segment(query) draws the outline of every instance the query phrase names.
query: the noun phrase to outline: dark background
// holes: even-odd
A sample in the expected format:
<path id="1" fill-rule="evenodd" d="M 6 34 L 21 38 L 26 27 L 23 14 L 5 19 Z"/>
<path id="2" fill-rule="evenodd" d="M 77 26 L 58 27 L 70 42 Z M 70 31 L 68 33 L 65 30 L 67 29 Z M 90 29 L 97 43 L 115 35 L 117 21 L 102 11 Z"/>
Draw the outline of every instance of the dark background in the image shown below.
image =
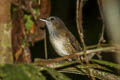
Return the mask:
<path id="1" fill-rule="evenodd" d="M 89 0 L 84 4 L 83 11 L 83 23 L 84 37 L 86 45 L 93 45 L 97 44 L 101 34 L 102 22 L 102 20 L 100 16 L 99 9 L 97 4 L 97 0 Z M 56 16 L 61 18 L 64 22 L 67 27 L 74 35 L 77 39 L 78 40 L 80 41 L 79 36 L 77 31 L 76 22 L 76 0 L 51 0 L 51 16 Z M 35 46 L 31 47 L 31 50 L 33 54 L 33 58 L 36 57 L 40 57 L 44 58 L 44 41 L 40 41 L 36 43 Z M 47 31 L 47 44 L 49 56 L 47 57 L 54 57 L 57 55 L 55 54 L 54 54 L 55 56 L 51 55 L 55 52 L 54 51 L 50 43 L 49 42 L 49 35 Z"/>
<path id="2" fill-rule="evenodd" d="M 89 0 L 84 4 L 83 11 L 83 23 L 84 37 L 86 45 L 93 45 L 97 44 L 101 34 L 102 22 L 102 20 L 100 16 L 99 9 L 97 4 L 97 0 Z M 79 37 L 79 36 L 77 32 L 76 21 L 76 12 L 75 14 L 76 10 L 76 0 L 51 0 L 51 16 L 56 16 L 61 18 L 64 22 L 69 30 L 74 34 L 78 41 L 79 40 L 80 42 Z M 33 59 L 36 58 L 44 58 L 44 41 L 40 41 L 35 44 L 35 46 L 31 47 L 31 50 Z M 58 56 L 55 52 L 51 45 L 49 41 L 49 35 L 47 31 L 47 40 L 48 56 L 50 58 L 54 58 Z M 66 74 L 73 78 L 73 80 L 88 80 L 87 76 L 85 76 Z"/>

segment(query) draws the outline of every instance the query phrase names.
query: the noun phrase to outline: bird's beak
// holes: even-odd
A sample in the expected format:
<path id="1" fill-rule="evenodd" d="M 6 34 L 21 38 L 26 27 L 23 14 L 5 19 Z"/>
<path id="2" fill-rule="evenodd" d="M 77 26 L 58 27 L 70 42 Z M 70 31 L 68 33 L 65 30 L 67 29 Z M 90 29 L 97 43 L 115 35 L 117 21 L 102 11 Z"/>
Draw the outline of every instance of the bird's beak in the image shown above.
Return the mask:
<path id="1" fill-rule="evenodd" d="M 49 22 L 45 19 L 39 19 L 44 22 Z"/>

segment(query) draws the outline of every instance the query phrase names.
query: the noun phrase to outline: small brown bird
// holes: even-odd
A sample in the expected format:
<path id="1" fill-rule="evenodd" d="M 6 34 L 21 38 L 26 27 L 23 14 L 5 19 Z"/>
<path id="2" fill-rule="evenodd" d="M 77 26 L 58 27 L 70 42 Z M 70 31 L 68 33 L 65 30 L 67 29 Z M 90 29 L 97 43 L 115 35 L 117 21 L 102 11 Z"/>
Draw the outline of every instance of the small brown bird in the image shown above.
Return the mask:
<path id="1" fill-rule="evenodd" d="M 80 52 L 82 50 L 80 45 L 74 36 L 67 28 L 61 19 L 57 17 L 52 16 L 46 19 L 40 19 L 40 20 L 45 22 L 47 26 L 49 34 L 49 38 L 51 43 L 53 47 L 57 53 L 58 55 L 63 56 L 69 55 L 75 53 Z"/>

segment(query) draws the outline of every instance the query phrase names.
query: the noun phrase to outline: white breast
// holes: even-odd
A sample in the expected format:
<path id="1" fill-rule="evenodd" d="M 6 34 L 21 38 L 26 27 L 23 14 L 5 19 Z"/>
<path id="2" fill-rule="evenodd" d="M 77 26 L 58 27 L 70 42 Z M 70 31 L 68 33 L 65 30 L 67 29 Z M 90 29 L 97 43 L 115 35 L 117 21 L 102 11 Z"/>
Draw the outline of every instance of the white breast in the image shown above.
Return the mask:
<path id="1" fill-rule="evenodd" d="M 57 53 L 61 56 L 65 56 L 70 54 L 65 50 L 65 46 L 64 45 L 65 41 L 66 40 L 62 39 L 58 38 L 60 39 L 56 38 L 57 39 L 50 38 L 50 40 L 52 44 L 52 45 L 55 49 Z"/>

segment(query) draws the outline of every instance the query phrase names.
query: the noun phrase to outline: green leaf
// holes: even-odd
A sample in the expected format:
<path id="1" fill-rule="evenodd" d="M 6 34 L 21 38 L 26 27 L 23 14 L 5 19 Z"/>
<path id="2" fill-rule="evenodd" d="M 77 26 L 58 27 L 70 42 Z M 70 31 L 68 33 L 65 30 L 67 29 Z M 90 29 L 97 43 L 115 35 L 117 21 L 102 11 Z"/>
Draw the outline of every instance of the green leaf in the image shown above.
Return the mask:
<path id="1" fill-rule="evenodd" d="M 2 78 L 2 80 L 46 80 L 44 76 L 43 77 L 42 73 L 39 72 L 36 68 L 29 64 L 30 65 L 26 64 L 19 64 L 15 65 L 9 64 L 7 64 L 3 66 L 0 66 L 0 78 Z"/>
<path id="2" fill-rule="evenodd" d="M 34 8 L 34 13 L 36 17 L 40 15 L 40 8 L 38 7 L 39 8 Z"/>
<path id="3" fill-rule="evenodd" d="M 54 79 L 59 80 L 72 80 L 63 74 L 53 69 L 46 67 L 47 68 L 45 68 L 47 72 L 48 70 L 48 72 Z"/>
<path id="4" fill-rule="evenodd" d="M 24 15 L 24 17 L 26 20 L 25 25 L 27 32 L 29 32 L 31 28 L 34 23 L 33 19 L 32 21 L 32 16 L 30 15 Z"/>
<path id="5" fill-rule="evenodd" d="M 77 66 L 77 70 L 76 68 L 65 69 L 61 70 L 61 72 L 68 73 L 78 74 L 83 75 L 90 75 L 91 72 L 91 76 L 95 77 L 101 80 L 120 80 L 120 77 L 116 75 L 103 71 L 89 68 L 89 70 L 87 69 L 82 69 L 78 67 Z"/>
<path id="6" fill-rule="evenodd" d="M 116 69 L 120 69 L 120 64 L 117 64 L 110 62 L 102 60 L 92 59 L 91 61 L 96 63 L 108 66 Z"/>

